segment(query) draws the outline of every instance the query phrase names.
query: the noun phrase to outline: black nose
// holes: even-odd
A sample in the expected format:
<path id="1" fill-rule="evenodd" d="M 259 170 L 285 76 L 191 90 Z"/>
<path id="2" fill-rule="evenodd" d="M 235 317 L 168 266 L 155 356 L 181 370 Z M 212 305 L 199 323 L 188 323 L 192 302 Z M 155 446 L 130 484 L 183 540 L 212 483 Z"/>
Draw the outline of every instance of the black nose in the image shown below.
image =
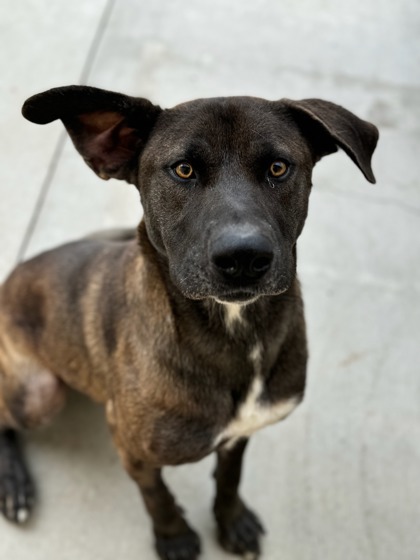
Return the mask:
<path id="1" fill-rule="evenodd" d="M 270 268 L 273 258 L 273 250 L 271 242 L 264 236 L 258 233 L 251 232 L 247 233 L 229 231 L 219 236 L 211 245 L 211 259 L 216 270 L 227 280 L 231 280 L 236 279 L 242 281 L 249 281 L 258 280 L 266 274 Z"/>

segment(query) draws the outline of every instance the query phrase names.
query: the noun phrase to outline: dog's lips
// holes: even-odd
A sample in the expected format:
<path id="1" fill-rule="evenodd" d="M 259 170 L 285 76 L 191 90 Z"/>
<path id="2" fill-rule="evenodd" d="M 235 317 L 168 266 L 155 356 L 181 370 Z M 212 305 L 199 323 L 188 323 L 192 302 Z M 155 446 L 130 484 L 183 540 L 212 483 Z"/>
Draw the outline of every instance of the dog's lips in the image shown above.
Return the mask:
<path id="1" fill-rule="evenodd" d="M 258 299 L 259 295 L 252 291 L 239 290 L 235 291 L 219 294 L 213 298 L 220 303 L 250 303 Z"/>
<path id="2" fill-rule="evenodd" d="M 287 282 L 284 277 L 284 281 L 278 284 L 264 284 L 262 285 L 257 283 L 253 285 L 232 287 L 222 286 L 215 290 L 210 292 L 210 297 L 221 303 L 232 303 L 247 304 L 252 303 L 262 297 L 268 297 L 281 295 L 289 289 L 291 282 Z"/>

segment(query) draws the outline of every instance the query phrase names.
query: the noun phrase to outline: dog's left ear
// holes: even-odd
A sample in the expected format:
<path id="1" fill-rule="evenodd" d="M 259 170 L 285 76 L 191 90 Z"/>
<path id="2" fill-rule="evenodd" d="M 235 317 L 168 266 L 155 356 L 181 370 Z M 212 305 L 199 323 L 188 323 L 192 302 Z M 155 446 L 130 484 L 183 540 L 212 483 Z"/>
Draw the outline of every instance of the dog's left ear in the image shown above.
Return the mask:
<path id="1" fill-rule="evenodd" d="M 341 147 L 360 169 L 368 181 L 375 183 L 375 179 L 371 166 L 371 159 L 377 143 L 379 135 L 377 128 L 372 124 L 359 118 L 348 110 L 336 104 L 318 99 L 308 99 L 297 101 L 283 99 L 282 103 L 288 107 L 314 149 L 316 160 L 324 156 L 337 151 L 337 147 Z"/>
<path id="2" fill-rule="evenodd" d="M 132 97 L 117 93 L 96 88 L 83 86 L 68 86 L 52 89 L 29 98 L 23 106 L 22 111 L 24 117 L 37 124 L 46 124 L 58 119 L 62 120 L 76 148 L 90 167 L 103 179 L 118 178 L 135 184 L 137 172 L 139 156 L 156 121 L 162 110 L 146 99 Z"/>

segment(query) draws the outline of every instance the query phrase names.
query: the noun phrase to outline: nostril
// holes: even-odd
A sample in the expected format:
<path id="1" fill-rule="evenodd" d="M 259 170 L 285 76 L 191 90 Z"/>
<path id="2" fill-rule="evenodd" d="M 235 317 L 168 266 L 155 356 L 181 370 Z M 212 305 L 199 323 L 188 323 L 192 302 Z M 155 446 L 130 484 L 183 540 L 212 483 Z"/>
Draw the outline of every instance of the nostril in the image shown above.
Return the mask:
<path id="1" fill-rule="evenodd" d="M 250 263 L 249 267 L 249 271 L 250 275 L 260 276 L 267 272 L 270 267 L 272 259 L 272 255 L 259 255 L 254 258 Z"/>
<path id="2" fill-rule="evenodd" d="M 218 256 L 213 259 L 213 261 L 216 267 L 222 271 L 225 275 L 233 277 L 240 273 L 240 265 L 237 259 L 233 257 L 229 256 Z"/>

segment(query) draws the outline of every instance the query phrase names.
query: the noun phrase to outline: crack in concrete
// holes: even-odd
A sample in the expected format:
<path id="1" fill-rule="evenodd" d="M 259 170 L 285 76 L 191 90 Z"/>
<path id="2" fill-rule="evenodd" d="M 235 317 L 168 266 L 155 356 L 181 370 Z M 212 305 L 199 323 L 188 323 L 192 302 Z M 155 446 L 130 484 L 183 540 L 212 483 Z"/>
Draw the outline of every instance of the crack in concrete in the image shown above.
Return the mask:
<path id="1" fill-rule="evenodd" d="M 57 140 L 53 154 L 50 161 L 43 181 L 31 216 L 25 231 L 17 253 L 16 264 L 22 261 L 24 258 L 34 233 L 38 225 L 40 217 L 54 179 L 55 174 L 59 164 L 67 138 L 67 131 L 62 131 Z M 107 0 L 94 35 L 79 78 L 79 84 L 84 85 L 88 80 L 103 37 L 109 22 L 116 0 Z"/>

